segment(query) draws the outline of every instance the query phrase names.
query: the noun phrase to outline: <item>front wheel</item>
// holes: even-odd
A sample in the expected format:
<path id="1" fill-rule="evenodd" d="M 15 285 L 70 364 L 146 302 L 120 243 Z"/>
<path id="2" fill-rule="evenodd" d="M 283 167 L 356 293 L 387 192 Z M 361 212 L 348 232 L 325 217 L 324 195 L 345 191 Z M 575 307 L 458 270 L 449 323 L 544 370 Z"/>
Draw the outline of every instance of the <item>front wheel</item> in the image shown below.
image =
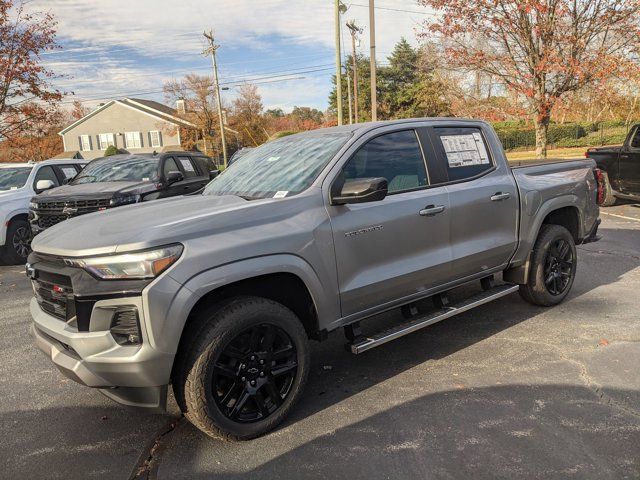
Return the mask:
<path id="1" fill-rule="evenodd" d="M 527 283 L 520 286 L 520 295 L 528 302 L 536 305 L 549 306 L 558 304 L 567 296 L 574 282 L 577 260 L 577 253 L 573 237 L 567 229 L 559 225 L 547 224 L 542 226 L 531 255 L 531 265 Z"/>
<path id="2" fill-rule="evenodd" d="M 616 205 L 617 199 L 614 194 L 607 172 L 602 172 L 602 178 L 603 186 L 602 184 L 603 192 L 603 199 L 599 206 L 606 207 Z"/>
<path id="3" fill-rule="evenodd" d="M 18 219 L 11 221 L 7 230 L 4 251 L 1 255 L 1 260 L 7 264 L 22 264 L 26 263 L 29 254 L 31 250 L 30 246 L 32 237 L 30 226 L 27 221 Z"/>
<path id="4" fill-rule="evenodd" d="M 201 318 L 201 326 L 181 348 L 183 352 L 173 380 L 177 400 L 188 420 L 205 433 L 213 437 L 229 440 L 245 440 L 259 436 L 275 428 L 288 414 L 301 395 L 308 375 L 309 365 L 309 350 L 306 332 L 295 314 L 279 303 L 259 297 L 239 297 L 217 308 L 215 307 L 203 314 L 209 318 Z"/>

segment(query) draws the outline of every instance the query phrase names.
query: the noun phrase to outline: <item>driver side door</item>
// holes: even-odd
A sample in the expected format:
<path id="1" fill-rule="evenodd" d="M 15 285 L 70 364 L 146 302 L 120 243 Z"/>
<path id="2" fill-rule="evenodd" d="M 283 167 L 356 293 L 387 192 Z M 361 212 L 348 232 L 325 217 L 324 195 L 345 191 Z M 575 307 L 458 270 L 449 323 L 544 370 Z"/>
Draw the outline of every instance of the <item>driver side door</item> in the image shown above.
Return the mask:
<path id="1" fill-rule="evenodd" d="M 635 127 L 635 131 L 630 138 L 629 144 L 624 146 L 620 152 L 619 163 L 619 183 L 621 192 L 629 195 L 640 196 L 640 125 Z"/>
<path id="2" fill-rule="evenodd" d="M 451 250 L 449 240 L 449 198 L 445 187 L 430 188 L 425 160 L 415 129 L 405 129 L 376 136 L 365 143 L 349 158 L 341 172 L 347 181 L 364 178 L 381 177 L 386 178 L 389 186 L 388 195 L 382 200 L 365 203 L 328 206 L 334 242 L 342 311 L 343 317 L 371 314 L 415 297 L 421 297 L 425 291 L 450 278 L 451 262 Z"/>

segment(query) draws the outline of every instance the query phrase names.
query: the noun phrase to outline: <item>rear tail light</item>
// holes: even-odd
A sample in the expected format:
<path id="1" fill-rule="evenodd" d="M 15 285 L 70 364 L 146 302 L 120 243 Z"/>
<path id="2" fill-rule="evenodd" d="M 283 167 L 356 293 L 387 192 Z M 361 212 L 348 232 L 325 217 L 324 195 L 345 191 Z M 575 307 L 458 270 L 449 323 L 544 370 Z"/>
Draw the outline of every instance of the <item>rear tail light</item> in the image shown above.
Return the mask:
<path id="1" fill-rule="evenodd" d="M 135 306 L 127 306 L 125 307 L 118 307 L 114 312 L 111 321 L 110 331 L 116 342 L 122 345 L 137 345 L 142 343 L 142 339 L 139 320 L 138 311 Z"/>
<path id="2" fill-rule="evenodd" d="M 601 170 L 598 168 L 594 168 L 594 175 L 596 180 L 597 188 L 597 202 L 599 206 L 603 203 L 605 194 L 604 183 L 604 177 Z"/>

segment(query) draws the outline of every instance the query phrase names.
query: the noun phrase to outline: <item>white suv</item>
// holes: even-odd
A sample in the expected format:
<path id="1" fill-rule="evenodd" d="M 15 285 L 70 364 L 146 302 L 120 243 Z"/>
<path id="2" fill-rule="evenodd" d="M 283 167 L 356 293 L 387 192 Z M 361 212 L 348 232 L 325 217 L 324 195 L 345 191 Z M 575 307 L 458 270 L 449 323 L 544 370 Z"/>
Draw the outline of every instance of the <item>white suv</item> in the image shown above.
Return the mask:
<path id="1" fill-rule="evenodd" d="M 83 160 L 48 160 L 38 163 L 0 163 L 0 260 L 4 263 L 25 263 L 30 250 L 31 232 L 28 220 L 29 206 L 30 199 L 35 195 L 45 190 L 59 186 L 75 176 L 87 162 Z"/>

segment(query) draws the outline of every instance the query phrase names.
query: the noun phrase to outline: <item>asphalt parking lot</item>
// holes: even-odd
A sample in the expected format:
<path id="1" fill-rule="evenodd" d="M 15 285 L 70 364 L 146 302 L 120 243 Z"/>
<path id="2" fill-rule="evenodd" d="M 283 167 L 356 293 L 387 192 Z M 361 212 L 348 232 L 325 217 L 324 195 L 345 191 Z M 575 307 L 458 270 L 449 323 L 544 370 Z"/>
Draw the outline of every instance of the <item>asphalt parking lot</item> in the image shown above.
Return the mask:
<path id="1" fill-rule="evenodd" d="M 602 241 L 579 247 L 578 275 L 572 292 L 566 302 L 550 310 L 528 305 L 515 294 L 355 357 L 345 351 L 341 333 L 332 334 L 327 342 L 314 345 L 312 370 L 306 393 L 286 424 L 261 439 L 239 443 L 225 443 L 210 439 L 181 419 L 174 404 L 166 415 L 139 414 L 116 405 L 98 392 L 78 386 L 61 375 L 33 345 L 28 334 L 30 287 L 21 267 L 0 267 L 0 457 L 0 478 L 161 478 L 515 478 L 639 478 L 640 471 L 640 206 L 626 205 L 603 209 Z"/>

